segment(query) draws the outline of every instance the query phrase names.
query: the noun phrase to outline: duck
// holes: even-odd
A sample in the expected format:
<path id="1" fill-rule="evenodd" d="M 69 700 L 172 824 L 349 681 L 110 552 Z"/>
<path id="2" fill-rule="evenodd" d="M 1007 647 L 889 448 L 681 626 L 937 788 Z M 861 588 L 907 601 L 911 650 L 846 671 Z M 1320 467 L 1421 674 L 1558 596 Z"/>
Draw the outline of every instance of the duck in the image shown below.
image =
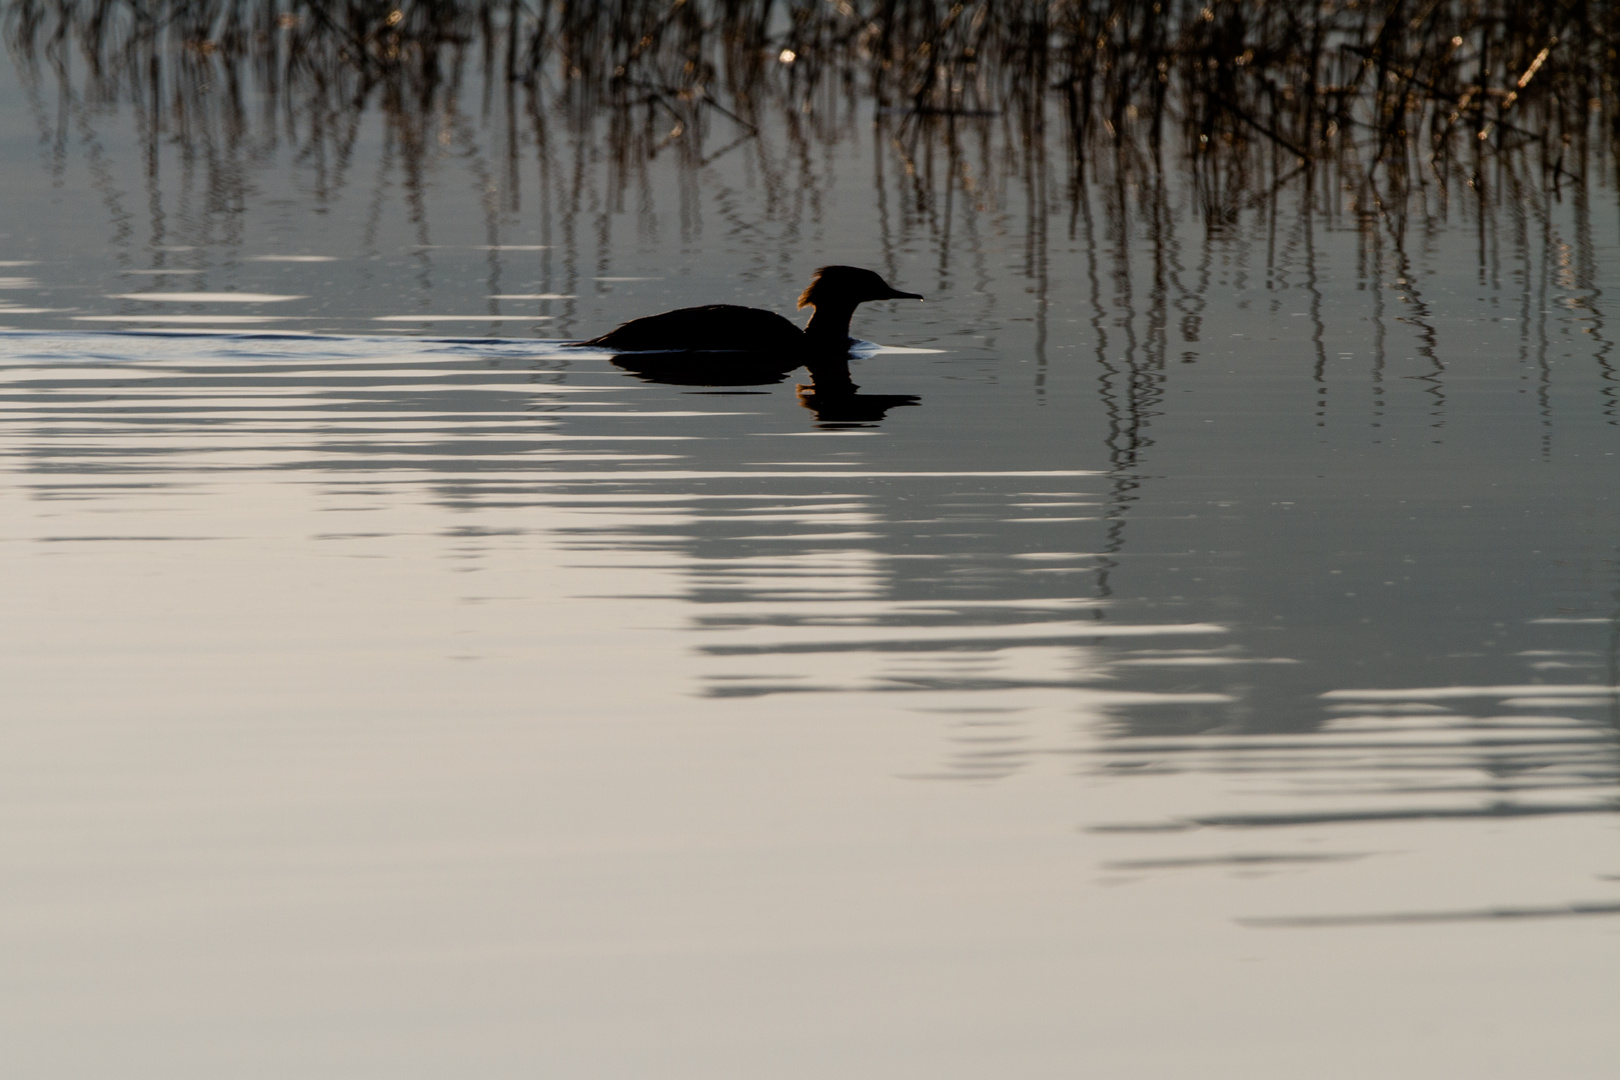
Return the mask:
<path id="1" fill-rule="evenodd" d="M 809 324 L 803 330 L 786 318 L 771 311 L 735 305 L 718 304 L 684 308 L 631 320 L 607 333 L 577 344 L 625 353 L 741 353 L 778 362 L 786 371 L 803 364 L 846 357 L 853 342 L 848 331 L 855 308 L 863 302 L 902 299 L 923 299 L 922 295 L 894 289 L 876 272 L 852 266 L 832 265 L 818 268 L 797 302 L 797 309 L 814 308 Z"/>

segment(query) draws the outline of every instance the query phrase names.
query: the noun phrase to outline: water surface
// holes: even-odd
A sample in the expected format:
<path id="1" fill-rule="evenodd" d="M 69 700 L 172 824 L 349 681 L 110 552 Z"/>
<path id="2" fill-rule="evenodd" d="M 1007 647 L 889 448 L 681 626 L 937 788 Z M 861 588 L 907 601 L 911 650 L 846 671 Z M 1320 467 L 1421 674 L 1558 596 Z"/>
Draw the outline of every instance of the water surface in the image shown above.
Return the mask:
<path id="1" fill-rule="evenodd" d="M 233 174 L 177 138 L 147 157 L 129 113 L 67 101 L 60 140 L 33 144 L 43 99 L 21 78 L 6 87 L 8 227 L 0 351 L 0 547 L 7 721 L 0 728 L 4 1060 L 27 1076 L 1030 1076 L 1611 1077 L 1620 1059 L 1612 1022 L 1620 909 L 1620 594 L 1617 391 L 1607 310 L 1620 262 L 1620 213 L 1605 172 L 1498 201 L 1419 193 L 1401 219 L 1360 214 L 1357 191 L 1301 180 L 1219 217 L 1195 178 L 1030 159 L 1010 124 L 960 118 L 922 132 L 859 102 L 812 138 L 783 121 L 714 159 L 657 155 L 626 177 L 600 144 L 458 105 L 418 159 L 378 113 L 364 113 L 343 184 L 310 192 L 310 162 L 270 144 Z M 869 265 L 928 302 L 863 307 L 854 376 L 871 407 L 817 416 L 786 381 L 721 388 L 649 382 L 565 341 L 680 302 L 746 302 L 787 312 L 812 267 Z"/>

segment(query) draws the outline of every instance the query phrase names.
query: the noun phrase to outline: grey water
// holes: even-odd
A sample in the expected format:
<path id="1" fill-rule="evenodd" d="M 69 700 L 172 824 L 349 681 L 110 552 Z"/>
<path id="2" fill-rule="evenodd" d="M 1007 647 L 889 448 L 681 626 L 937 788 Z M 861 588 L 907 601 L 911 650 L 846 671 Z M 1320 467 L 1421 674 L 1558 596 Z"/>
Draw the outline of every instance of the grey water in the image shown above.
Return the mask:
<path id="1" fill-rule="evenodd" d="M 9 1076 L 1313 1077 L 1612 1077 L 1620 1061 L 1613 1020 L 1620 942 L 1620 406 L 1610 309 L 1620 270 L 1620 198 L 1601 164 L 1555 183 L 1489 172 L 1511 198 L 1423 188 L 1402 213 L 1368 214 L 1348 179 L 1304 173 L 1217 215 L 1204 176 L 1095 161 L 1077 174 L 1056 137 L 1030 144 L 1001 118 L 901 119 L 856 96 L 745 130 L 713 115 L 699 154 L 657 109 L 649 156 L 619 153 L 608 115 L 571 126 L 476 82 L 411 131 L 383 109 L 360 111 L 341 161 L 313 157 L 277 128 L 153 136 L 138 110 L 29 69 L 14 51 L 1 85 L 0 559 L 5 707 L 0 732 L 0 1058 Z M 647 380 L 569 342 L 683 303 L 745 303 L 787 313 L 815 267 L 864 265 L 926 300 L 863 306 L 853 378 L 874 406 L 816 413 L 795 382 L 700 387 Z"/>

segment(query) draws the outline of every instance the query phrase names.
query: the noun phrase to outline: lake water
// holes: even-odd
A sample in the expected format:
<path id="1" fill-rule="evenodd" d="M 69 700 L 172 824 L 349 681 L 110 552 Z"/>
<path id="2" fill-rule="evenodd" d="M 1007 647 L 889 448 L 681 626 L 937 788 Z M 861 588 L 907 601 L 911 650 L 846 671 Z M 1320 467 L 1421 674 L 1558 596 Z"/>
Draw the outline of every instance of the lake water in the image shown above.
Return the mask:
<path id="1" fill-rule="evenodd" d="M 382 113 L 361 112 L 346 158 L 319 161 L 271 131 L 149 140 L 136 112 L 10 72 L 3 77 L 0 510 L 5 720 L 0 729 L 0 1059 L 16 1077 L 210 1077 L 1612 1077 L 1620 1067 L 1620 482 L 1620 401 L 1610 308 L 1620 269 L 1620 201 L 1603 165 L 1557 187 L 1500 169 L 1494 199 L 1420 192 L 1404 214 L 1368 215 L 1337 177 L 1300 178 L 1216 216 L 1195 178 L 1100 163 L 1075 182 L 1055 138 L 1036 156 L 995 118 L 906 125 L 857 101 L 735 143 L 717 116 L 702 159 L 674 147 L 627 162 L 604 119 L 576 129 L 469 91 L 413 142 Z M 788 313 L 813 267 L 867 265 L 927 301 L 867 305 L 856 316 L 862 406 L 816 412 L 785 382 L 722 388 L 649 382 L 566 342 L 681 303 L 744 302 Z"/>

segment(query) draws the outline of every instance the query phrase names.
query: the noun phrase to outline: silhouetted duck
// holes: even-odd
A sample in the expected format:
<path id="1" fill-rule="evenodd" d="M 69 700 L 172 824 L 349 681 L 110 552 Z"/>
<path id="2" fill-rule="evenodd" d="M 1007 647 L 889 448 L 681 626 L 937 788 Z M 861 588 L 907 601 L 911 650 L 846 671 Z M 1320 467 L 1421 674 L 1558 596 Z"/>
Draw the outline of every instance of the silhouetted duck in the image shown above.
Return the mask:
<path id="1" fill-rule="evenodd" d="M 852 343 L 848 330 L 855 308 L 863 302 L 898 299 L 923 299 L 920 295 L 895 290 L 875 272 L 850 266 L 820 267 L 798 300 L 797 308 L 814 307 L 812 318 L 803 330 L 787 319 L 770 311 L 733 305 L 710 305 L 680 309 L 632 320 L 607 333 L 579 344 L 609 349 L 619 353 L 752 353 L 755 361 L 776 362 L 784 372 L 812 361 L 846 356 Z"/>

